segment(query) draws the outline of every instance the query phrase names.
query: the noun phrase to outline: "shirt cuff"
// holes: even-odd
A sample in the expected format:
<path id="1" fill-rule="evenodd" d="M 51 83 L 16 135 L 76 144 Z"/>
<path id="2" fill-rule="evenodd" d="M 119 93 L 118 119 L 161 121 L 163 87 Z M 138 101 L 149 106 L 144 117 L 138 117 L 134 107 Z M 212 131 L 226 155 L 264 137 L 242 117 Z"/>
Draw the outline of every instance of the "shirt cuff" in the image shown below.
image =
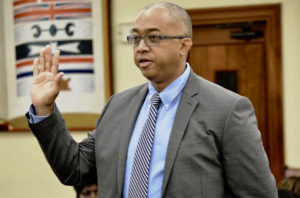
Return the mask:
<path id="1" fill-rule="evenodd" d="M 29 117 L 30 115 L 29 123 L 34 124 L 40 122 L 48 117 L 50 115 L 42 116 L 37 116 L 36 113 L 34 106 L 33 107 L 32 103 L 29 109 Z"/>

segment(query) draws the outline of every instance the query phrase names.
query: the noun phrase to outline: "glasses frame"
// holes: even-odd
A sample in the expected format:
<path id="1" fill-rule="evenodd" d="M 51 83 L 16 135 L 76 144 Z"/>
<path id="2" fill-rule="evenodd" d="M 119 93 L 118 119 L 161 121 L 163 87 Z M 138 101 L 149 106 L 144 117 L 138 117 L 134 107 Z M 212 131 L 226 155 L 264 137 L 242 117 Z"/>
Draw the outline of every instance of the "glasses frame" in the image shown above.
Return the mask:
<path id="1" fill-rule="evenodd" d="M 133 46 L 135 47 L 139 45 L 141 40 L 143 39 L 145 44 L 149 47 L 155 46 L 159 45 L 162 40 L 173 39 L 180 39 L 189 38 L 191 37 L 181 35 L 177 36 L 162 35 L 154 34 L 150 34 L 148 35 L 129 35 L 127 36 L 127 40 L 128 44 Z M 153 36 L 158 38 L 157 43 L 152 43 L 150 37 L 154 37 Z M 134 39 L 138 39 L 138 42 L 135 43 Z"/>

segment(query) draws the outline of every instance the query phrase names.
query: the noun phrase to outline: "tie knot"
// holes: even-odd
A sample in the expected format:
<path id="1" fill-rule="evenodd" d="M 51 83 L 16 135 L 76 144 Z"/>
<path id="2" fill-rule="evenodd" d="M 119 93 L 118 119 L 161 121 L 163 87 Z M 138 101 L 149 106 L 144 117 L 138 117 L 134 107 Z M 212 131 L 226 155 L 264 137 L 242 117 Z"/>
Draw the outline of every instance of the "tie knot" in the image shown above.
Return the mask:
<path id="1" fill-rule="evenodd" d="M 155 106 L 156 106 L 156 109 L 158 107 L 161 101 L 161 99 L 158 93 L 157 93 L 153 95 L 151 100 L 151 104 Z"/>

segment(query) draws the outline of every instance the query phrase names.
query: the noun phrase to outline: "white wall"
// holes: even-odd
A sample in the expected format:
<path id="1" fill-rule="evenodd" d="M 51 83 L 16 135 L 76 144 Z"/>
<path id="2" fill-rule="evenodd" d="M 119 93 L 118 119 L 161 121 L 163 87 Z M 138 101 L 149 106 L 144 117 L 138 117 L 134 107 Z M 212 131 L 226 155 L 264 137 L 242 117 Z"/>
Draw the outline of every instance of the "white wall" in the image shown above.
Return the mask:
<path id="1" fill-rule="evenodd" d="M 4 35 L 3 31 L 0 31 L 0 91 L 0 122 L 2 117 L 3 118 L 7 117 L 7 112 L 5 107 L 7 106 L 7 102 L 5 92 L 6 94 L 6 81 L 5 74 L 6 72 L 4 64 L 5 51 L 4 50 Z M 0 27 L 4 27 L 4 12 L 1 11 L 0 14 Z M 4 8 L 3 7 L 3 1 L 0 1 L 0 9 Z"/>
<path id="2" fill-rule="evenodd" d="M 299 124 L 300 106 L 300 91 L 299 87 L 300 83 L 300 62 L 299 58 L 300 48 L 300 41 L 298 37 L 300 34 L 300 1 L 298 0 L 197 0 L 174 0 L 170 2 L 176 3 L 187 9 L 196 8 L 249 5 L 260 4 L 282 3 L 282 31 L 283 35 L 282 42 L 284 91 L 283 89 L 284 111 L 285 157 L 286 165 L 296 168 L 300 168 L 300 161 L 299 156 L 300 146 L 299 142 L 300 138 L 300 128 Z M 54 175 L 50 167 L 47 163 L 42 153 L 36 140 L 31 133 L 25 132 L 21 133 L 0 133 L 0 197 L 7 198 L 70 198 L 75 197 L 75 193 L 71 187 L 63 186 Z M 117 25 L 125 23 L 130 23 L 134 21 L 137 14 L 148 3 L 157 2 L 152 0 L 111 0 L 112 13 L 112 37 L 113 43 L 112 47 L 114 88 L 116 92 L 123 90 L 146 81 L 135 66 L 132 60 L 132 48 L 124 44 L 120 43 L 117 39 Z M 78 141 L 87 136 L 86 132 L 73 132 L 72 134 Z M 0 46 L 0 58 L 3 52 Z M 0 41 L 3 36 L 0 30 Z M 0 15 L 0 21 L 2 20 L 4 16 Z M 0 9 L 6 9 L 1 6 L 0 0 Z M 4 26 L 0 22 L 0 28 Z M 2 63 L 0 59 L 0 67 Z"/>
<path id="3" fill-rule="evenodd" d="M 6 133 L 0 133 L 0 154 L 1 158 L 0 167 L 0 197 L 3 198 L 75 198 L 76 196 L 74 189 L 69 186 L 65 186 L 61 184 L 54 174 L 46 160 L 41 150 L 37 141 L 31 132 L 10 132 Z M 75 132 L 71 135 L 78 141 L 86 137 L 88 133 L 84 132 Z"/>

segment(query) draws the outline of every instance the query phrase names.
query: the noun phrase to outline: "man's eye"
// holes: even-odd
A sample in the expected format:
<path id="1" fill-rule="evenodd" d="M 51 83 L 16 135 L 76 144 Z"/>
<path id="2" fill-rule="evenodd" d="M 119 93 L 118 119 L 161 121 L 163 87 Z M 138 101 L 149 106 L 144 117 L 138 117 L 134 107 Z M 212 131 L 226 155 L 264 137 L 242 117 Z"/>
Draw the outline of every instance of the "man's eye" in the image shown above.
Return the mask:
<path id="1" fill-rule="evenodd" d="M 160 36 L 158 35 L 149 35 L 148 37 L 151 42 L 159 42 L 160 38 Z"/>
<path id="2" fill-rule="evenodd" d="M 140 36 L 133 36 L 132 39 L 135 43 L 136 42 L 140 41 L 141 37 L 140 39 Z"/>
<path id="3" fill-rule="evenodd" d="M 84 196 L 90 196 L 91 195 L 91 191 L 87 190 L 89 191 L 87 191 L 80 193 Z"/>

